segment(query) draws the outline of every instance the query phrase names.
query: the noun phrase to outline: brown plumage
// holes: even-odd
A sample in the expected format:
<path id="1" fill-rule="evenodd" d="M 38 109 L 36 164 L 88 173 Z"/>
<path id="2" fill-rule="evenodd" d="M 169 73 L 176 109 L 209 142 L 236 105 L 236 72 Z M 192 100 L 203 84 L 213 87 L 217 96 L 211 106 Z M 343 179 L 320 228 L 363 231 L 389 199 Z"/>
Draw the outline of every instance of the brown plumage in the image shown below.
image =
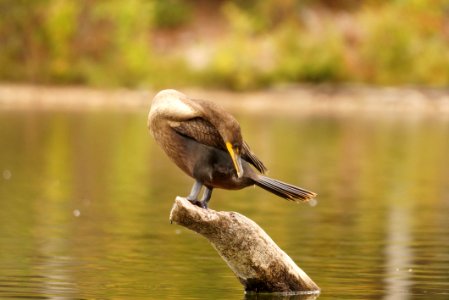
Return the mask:
<path id="1" fill-rule="evenodd" d="M 263 175 L 267 170 L 265 166 L 251 150 L 247 143 L 243 140 L 239 124 L 233 116 L 214 103 L 202 100 L 194 100 L 175 90 L 163 90 L 154 97 L 148 117 L 148 126 L 156 141 L 176 165 L 196 181 L 187 199 L 200 206 L 207 208 L 207 204 L 210 199 L 213 188 L 240 189 L 254 184 L 270 192 L 288 200 L 301 201 L 307 200 L 316 196 L 313 192 L 267 177 Z M 202 186 L 206 186 L 201 200 L 197 199 Z"/>

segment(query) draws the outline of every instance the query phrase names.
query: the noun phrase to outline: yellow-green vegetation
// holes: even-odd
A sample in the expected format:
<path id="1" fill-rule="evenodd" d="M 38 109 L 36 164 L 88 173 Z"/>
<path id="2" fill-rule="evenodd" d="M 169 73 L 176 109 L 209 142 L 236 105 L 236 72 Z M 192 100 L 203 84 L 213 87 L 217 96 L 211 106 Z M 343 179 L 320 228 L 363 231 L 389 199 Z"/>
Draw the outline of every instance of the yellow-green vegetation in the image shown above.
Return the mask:
<path id="1" fill-rule="evenodd" d="M 342 0 L 298 1 L 291 0 L 213 1 L 161 0 L 99 1 L 52 0 L 18 1 L 0 0 L 2 15 L 0 19 L 0 80 L 40 83 L 71 84 L 84 84 L 100 86 L 159 86 L 194 85 L 216 86 L 242 90 L 293 82 L 360 82 L 378 84 L 408 84 L 446 86 L 449 82 L 449 0 L 434 0 L 431 5 L 425 0 L 359 1 Z M 219 36 L 205 36 L 192 29 L 196 26 L 219 26 Z M 189 55 L 198 43 L 209 49 L 200 54 L 202 63 L 198 67 Z M 213 7 L 206 12 L 201 12 L 204 4 Z M 185 35 L 184 39 L 172 38 L 181 32 Z M 160 46 L 157 41 L 165 38 L 165 46 Z"/>

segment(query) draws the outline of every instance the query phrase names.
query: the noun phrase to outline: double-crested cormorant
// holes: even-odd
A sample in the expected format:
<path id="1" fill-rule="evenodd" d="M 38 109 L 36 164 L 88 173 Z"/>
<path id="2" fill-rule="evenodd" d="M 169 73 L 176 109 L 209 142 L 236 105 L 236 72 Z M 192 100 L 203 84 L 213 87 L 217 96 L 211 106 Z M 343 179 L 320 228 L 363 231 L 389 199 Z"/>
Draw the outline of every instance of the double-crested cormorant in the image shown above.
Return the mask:
<path id="1" fill-rule="evenodd" d="M 316 194 L 301 188 L 262 175 L 267 170 L 265 166 L 252 152 L 247 143 L 243 140 L 239 124 L 233 116 L 215 104 L 203 100 L 191 99 L 176 90 L 162 90 L 154 97 L 148 117 L 148 126 L 156 141 L 176 165 L 196 180 L 190 193 L 186 198 L 200 207 L 206 208 L 214 188 L 220 188 L 234 190 L 256 185 L 278 196 L 292 201 L 307 200 L 316 196 Z M 197 200 L 202 186 L 206 186 L 201 200 Z"/>

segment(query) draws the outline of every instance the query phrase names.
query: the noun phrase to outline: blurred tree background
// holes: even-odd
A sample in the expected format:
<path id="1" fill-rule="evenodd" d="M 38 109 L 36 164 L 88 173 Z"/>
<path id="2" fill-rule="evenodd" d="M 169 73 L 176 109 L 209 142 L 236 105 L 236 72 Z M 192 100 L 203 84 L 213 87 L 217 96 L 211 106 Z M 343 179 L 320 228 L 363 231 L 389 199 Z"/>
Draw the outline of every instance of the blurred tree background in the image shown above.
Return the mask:
<path id="1" fill-rule="evenodd" d="M 359 0 L 319 0 L 315 1 L 273 0 L 232 1 L 228 0 L 132 0 L 128 1 L 74 0 L 0 0 L 0 81 L 27 82 L 42 84 L 79 84 L 95 86 L 161 87 L 169 85 L 199 85 L 244 90 L 286 83 L 305 82 L 357 82 L 386 85 L 410 84 L 432 86 L 447 86 L 449 82 L 449 0 Z"/>

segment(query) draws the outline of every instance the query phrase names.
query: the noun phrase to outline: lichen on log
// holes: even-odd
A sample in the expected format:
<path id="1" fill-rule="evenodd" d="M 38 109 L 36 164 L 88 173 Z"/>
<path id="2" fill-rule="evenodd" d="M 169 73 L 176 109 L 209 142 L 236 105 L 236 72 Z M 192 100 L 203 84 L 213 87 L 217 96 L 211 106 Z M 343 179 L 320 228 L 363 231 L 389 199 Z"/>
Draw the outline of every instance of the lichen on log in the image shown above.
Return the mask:
<path id="1" fill-rule="evenodd" d="M 247 293 L 319 294 L 320 289 L 306 273 L 294 263 L 292 259 L 282 250 L 275 243 L 262 228 L 253 221 L 239 213 L 218 211 L 201 208 L 192 204 L 185 198 L 177 197 L 170 214 L 170 221 L 185 227 L 200 234 L 210 241 L 212 245 L 226 262 L 242 284 Z"/>

